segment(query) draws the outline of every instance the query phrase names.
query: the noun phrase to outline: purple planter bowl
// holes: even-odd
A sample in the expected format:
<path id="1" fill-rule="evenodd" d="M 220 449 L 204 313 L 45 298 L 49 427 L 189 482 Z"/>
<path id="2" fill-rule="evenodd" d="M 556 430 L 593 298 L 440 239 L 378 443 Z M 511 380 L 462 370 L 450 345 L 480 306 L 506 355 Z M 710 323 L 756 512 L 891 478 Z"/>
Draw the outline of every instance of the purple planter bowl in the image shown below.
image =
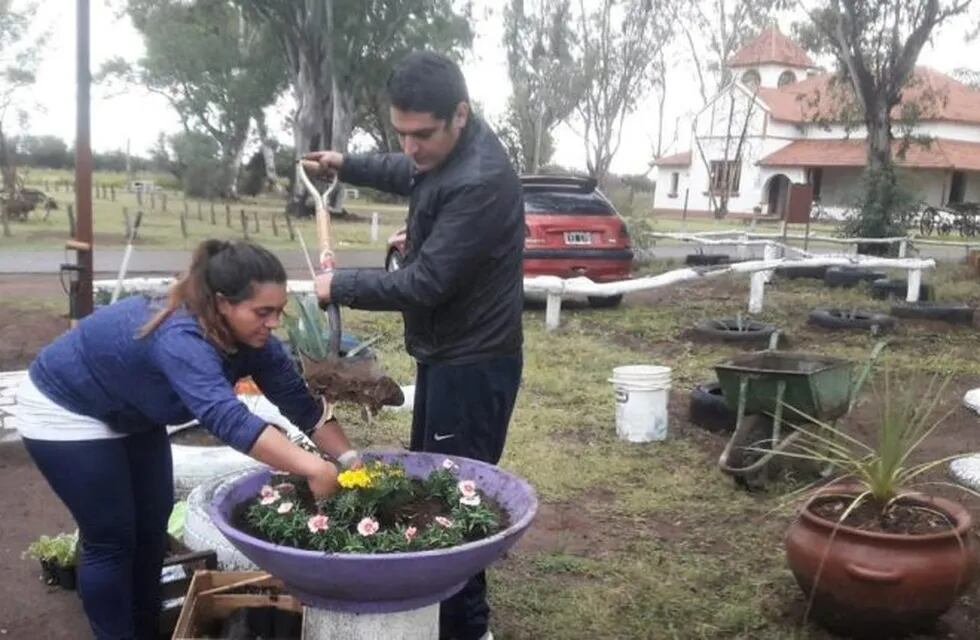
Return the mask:
<path id="1" fill-rule="evenodd" d="M 535 492 L 527 482 L 492 465 L 466 458 L 429 453 L 376 453 L 369 457 L 402 464 L 409 476 L 424 477 L 440 466 L 447 457 L 459 465 L 458 478 L 475 480 L 482 491 L 496 500 L 509 516 L 511 526 L 490 537 L 454 547 L 421 552 L 370 554 L 317 552 L 276 545 L 246 534 L 232 526 L 231 519 L 236 506 L 255 496 L 270 477 L 270 470 L 258 470 L 235 480 L 216 491 L 210 507 L 210 516 L 218 528 L 236 548 L 258 566 L 284 581 L 289 592 L 308 606 L 357 613 L 379 613 L 411 610 L 439 602 L 459 591 L 468 579 L 496 560 L 522 536 L 535 516 L 538 504 Z"/>

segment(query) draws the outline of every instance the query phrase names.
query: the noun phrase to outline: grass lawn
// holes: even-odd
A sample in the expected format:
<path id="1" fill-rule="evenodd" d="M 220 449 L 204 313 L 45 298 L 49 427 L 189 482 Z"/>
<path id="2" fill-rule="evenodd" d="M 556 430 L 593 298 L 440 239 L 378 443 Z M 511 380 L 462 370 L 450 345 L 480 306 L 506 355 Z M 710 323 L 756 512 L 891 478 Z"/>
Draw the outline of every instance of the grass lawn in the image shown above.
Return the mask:
<path id="1" fill-rule="evenodd" d="M 142 206 L 144 213 L 137 242 L 139 247 L 146 249 L 191 249 L 202 240 L 209 238 L 243 238 L 241 211 L 245 214 L 248 237 L 274 249 L 299 248 L 299 240 L 290 241 L 283 214 L 284 202 L 273 197 L 246 198 L 233 202 L 187 199 L 175 191 L 158 190 L 152 195 L 144 194 Z M 46 172 L 40 175 L 30 174 L 29 179 L 32 186 L 44 188 L 46 179 L 49 193 L 60 205 L 45 221 L 43 209 L 34 211 L 27 222 L 11 222 L 12 238 L 0 237 L 0 250 L 61 249 L 69 235 L 68 205 L 74 205 L 74 193 L 64 186 L 56 188 L 56 181 L 63 178 L 59 173 Z M 389 235 L 404 223 L 407 207 L 349 199 L 345 206 L 349 212 L 357 215 L 351 219 L 333 218 L 334 248 L 383 248 Z M 124 208 L 133 217 L 140 206 L 136 194 L 125 191 L 123 177 L 100 173 L 95 176 L 94 185 L 115 185 L 115 201 L 109 192 L 104 198 L 98 187 L 93 202 L 93 228 L 96 244 L 102 247 L 121 247 L 126 244 Z M 293 220 L 294 225 L 312 248 L 316 243 L 315 227 L 311 219 Z M 371 243 L 370 224 L 372 211 L 381 214 L 378 241 Z M 181 214 L 185 211 L 186 239 L 181 228 Z M 210 224 L 213 206 L 215 225 Z M 259 227 L 254 229 L 257 214 Z"/>
<path id="2" fill-rule="evenodd" d="M 783 560 L 782 537 L 791 515 L 778 509 L 781 492 L 745 493 L 715 468 L 724 440 L 686 424 L 687 392 L 694 383 L 713 378 L 712 366 L 738 349 L 689 341 L 684 332 L 701 318 L 734 314 L 747 304 L 748 280 L 731 279 L 677 286 L 662 294 L 630 297 L 619 311 L 565 309 L 559 331 L 545 333 L 543 309 L 531 308 L 525 314 L 526 343 L 524 380 L 501 465 L 528 479 L 540 494 L 541 508 L 535 526 L 515 552 L 490 571 L 494 633 L 497 638 L 662 638 L 775 640 L 834 637 L 814 627 L 799 628 L 805 602 Z M 806 311 L 820 305 L 887 309 L 887 303 L 870 300 L 865 290 L 827 290 L 819 281 L 777 281 L 769 290 L 763 319 L 784 328 L 794 349 L 864 360 L 875 340 L 866 334 L 822 334 L 806 326 Z M 628 444 L 615 438 L 613 392 L 607 380 L 614 366 L 641 362 L 665 364 L 673 367 L 670 438 L 662 443 Z M 899 371 L 952 373 L 955 381 L 980 382 L 979 339 L 973 328 L 902 324 L 879 362 Z M 385 367 L 400 381 L 412 380 L 412 364 L 401 348 L 401 320 L 396 314 L 344 311 L 347 328 L 364 336 L 380 334 Z M 352 413 L 347 417 L 351 433 L 360 445 L 406 445 L 410 415 L 386 412 L 368 428 Z M 937 287 L 939 298 L 980 302 L 980 290 L 963 267 L 949 265 L 926 278 Z M 670 265 L 658 264 L 647 269 L 664 270 Z"/>
<path id="3" fill-rule="evenodd" d="M 739 350 L 735 347 L 695 342 L 686 331 L 701 319 L 733 315 L 746 307 L 748 279 L 718 278 L 630 296 L 618 310 L 595 310 L 567 304 L 559 331 L 545 333 L 543 308 L 532 306 L 525 313 L 525 366 L 523 382 L 501 466 L 529 479 L 542 501 L 535 524 L 515 550 L 490 570 L 494 635 L 501 639 L 662 639 L 827 640 L 834 637 L 811 625 L 801 626 L 805 602 L 783 560 L 782 537 L 792 514 L 779 507 L 785 486 L 751 494 L 737 488 L 715 466 L 725 440 L 687 423 L 688 392 L 693 384 L 713 378 L 713 365 Z M 865 290 L 828 289 L 814 280 L 776 280 L 768 289 L 762 320 L 775 323 L 786 333 L 794 350 L 840 356 L 862 362 L 876 340 L 864 333 L 824 333 L 806 326 L 806 312 L 817 305 L 885 310 L 889 303 L 871 300 Z M 953 380 L 947 404 L 956 407 L 964 389 L 980 384 L 980 340 L 974 327 L 900 322 L 879 362 L 897 372 L 950 374 Z M 615 365 L 653 362 L 673 367 L 669 438 L 660 443 L 628 444 L 615 438 L 614 396 L 608 380 Z M 382 336 L 375 345 L 388 372 L 403 385 L 413 379 L 413 362 L 403 351 L 401 318 L 396 314 L 344 310 L 345 327 L 363 338 Z M 357 446 L 407 446 L 410 414 L 386 411 L 368 426 L 355 410 L 344 410 L 341 416 Z M 965 266 L 945 264 L 925 278 L 936 287 L 938 299 L 980 303 L 980 286 Z M 974 639 L 980 615 L 980 596 L 975 585 L 949 615 L 964 623 L 920 638 Z M 959 409 L 957 438 L 944 443 L 961 451 L 980 449 L 975 416 Z M 843 424 L 857 428 L 875 418 L 865 402 Z M 963 496 L 962 500 L 977 518 L 980 500 Z M 650 272 L 666 270 L 670 263 L 647 265 Z"/>

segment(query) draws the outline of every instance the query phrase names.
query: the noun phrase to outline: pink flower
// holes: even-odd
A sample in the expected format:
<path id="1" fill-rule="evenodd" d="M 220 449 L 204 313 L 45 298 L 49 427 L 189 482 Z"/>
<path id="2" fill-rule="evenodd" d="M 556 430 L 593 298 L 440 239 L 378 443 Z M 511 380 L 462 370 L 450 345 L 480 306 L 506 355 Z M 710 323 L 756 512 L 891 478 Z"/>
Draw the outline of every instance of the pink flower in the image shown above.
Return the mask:
<path id="1" fill-rule="evenodd" d="M 471 496 L 464 496 L 460 498 L 460 503 L 466 506 L 476 506 L 480 505 L 481 501 L 480 496 L 475 494 Z"/>
<path id="2" fill-rule="evenodd" d="M 278 492 L 272 489 L 270 494 L 263 491 L 262 496 L 263 496 L 260 500 L 260 504 L 267 506 L 272 504 L 279 500 L 280 496 Z"/>
<path id="3" fill-rule="evenodd" d="M 369 517 L 365 517 L 358 523 L 357 528 L 359 534 L 366 537 L 373 535 L 380 529 L 379 523 L 375 520 Z"/>
<path id="4" fill-rule="evenodd" d="M 458 489 L 461 495 L 467 498 L 469 498 L 477 495 L 477 486 L 475 482 L 471 480 L 463 480 L 458 483 Z"/>
<path id="5" fill-rule="evenodd" d="M 275 493 L 275 489 L 269 485 L 265 485 L 261 487 L 259 495 L 264 498 L 269 496 Z"/>
<path id="6" fill-rule="evenodd" d="M 282 502 L 277 509 L 278 514 L 286 514 L 290 512 L 293 508 L 294 504 L 293 502 Z"/>
<path id="7" fill-rule="evenodd" d="M 447 470 L 454 471 L 458 470 L 459 466 L 447 457 L 442 463 L 442 467 Z"/>
<path id="8" fill-rule="evenodd" d="M 436 516 L 433 520 L 440 525 L 445 528 L 453 527 L 453 522 L 451 519 L 441 516 Z"/>
<path id="9" fill-rule="evenodd" d="M 279 484 L 275 485 L 274 489 L 281 495 L 290 495 L 295 493 L 295 487 L 292 483 L 284 482 Z"/>
<path id="10" fill-rule="evenodd" d="M 404 535 L 406 541 L 410 543 L 417 535 L 418 531 L 415 526 L 410 526 L 405 530 Z"/>
<path id="11" fill-rule="evenodd" d="M 311 517 L 308 521 L 308 528 L 310 532 L 315 534 L 322 531 L 326 531 L 329 527 L 329 518 L 325 515 L 320 514 Z"/>

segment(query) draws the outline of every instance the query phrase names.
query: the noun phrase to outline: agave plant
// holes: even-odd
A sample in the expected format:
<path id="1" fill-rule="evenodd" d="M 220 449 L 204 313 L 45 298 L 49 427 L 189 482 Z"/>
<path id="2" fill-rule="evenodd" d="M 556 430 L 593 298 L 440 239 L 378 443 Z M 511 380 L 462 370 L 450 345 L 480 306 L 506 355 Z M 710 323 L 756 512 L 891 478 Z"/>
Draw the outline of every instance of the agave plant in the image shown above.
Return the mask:
<path id="1" fill-rule="evenodd" d="M 313 360 L 323 360 L 329 356 L 329 346 L 330 324 L 328 318 L 320 309 L 314 296 L 293 294 L 294 305 L 299 309 L 297 316 L 287 315 L 283 317 L 285 323 L 289 340 L 295 351 Z M 348 358 L 355 357 L 380 339 L 380 334 L 361 342 L 341 355 Z"/>

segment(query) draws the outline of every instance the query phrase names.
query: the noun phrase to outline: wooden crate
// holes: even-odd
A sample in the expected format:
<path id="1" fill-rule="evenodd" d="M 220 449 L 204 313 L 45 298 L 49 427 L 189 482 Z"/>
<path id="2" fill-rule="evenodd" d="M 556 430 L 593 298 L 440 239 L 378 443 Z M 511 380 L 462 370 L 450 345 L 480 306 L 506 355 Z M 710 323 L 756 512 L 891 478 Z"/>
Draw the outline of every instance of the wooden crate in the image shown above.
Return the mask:
<path id="1" fill-rule="evenodd" d="M 283 582 L 262 572 L 246 571 L 196 571 L 192 580 L 171 640 L 196 640 L 202 637 L 203 630 L 214 623 L 228 618 L 236 609 L 245 608 L 272 607 L 302 614 L 302 604 L 294 597 L 285 593 Z M 203 593 L 213 589 L 252 579 L 261 581 L 250 583 L 248 587 L 260 587 L 272 589 L 273 593 L 236 593 L 239 589 L 209 594 Z"/>

